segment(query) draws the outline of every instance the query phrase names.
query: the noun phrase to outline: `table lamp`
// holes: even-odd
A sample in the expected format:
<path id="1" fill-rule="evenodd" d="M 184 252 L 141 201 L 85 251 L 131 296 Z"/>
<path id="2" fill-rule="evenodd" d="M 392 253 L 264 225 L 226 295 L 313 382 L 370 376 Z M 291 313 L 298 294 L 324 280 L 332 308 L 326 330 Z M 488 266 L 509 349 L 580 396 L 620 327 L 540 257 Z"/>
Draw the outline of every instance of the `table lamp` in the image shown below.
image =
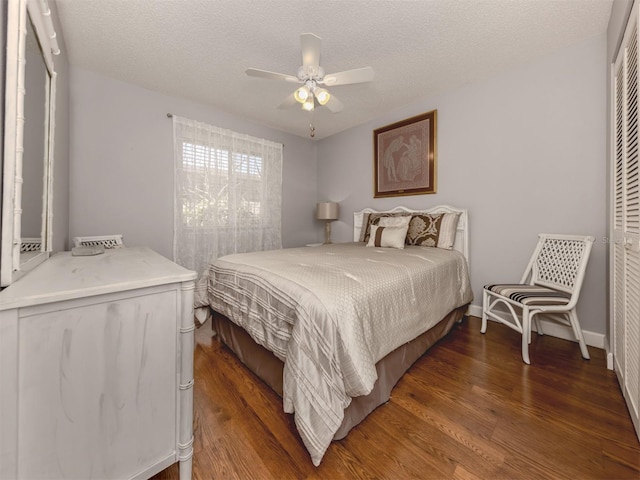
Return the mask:
<path id="1" fill-rule="evenodd" d="M 325 221 L 325 240 L 324 244 L 331 244 L 331 222 L 339 218 L 339 207 L 338 203 L 332 202 L 324 202 L 322 203 L 318 203 L 316 209 L 316 219 Z"/>

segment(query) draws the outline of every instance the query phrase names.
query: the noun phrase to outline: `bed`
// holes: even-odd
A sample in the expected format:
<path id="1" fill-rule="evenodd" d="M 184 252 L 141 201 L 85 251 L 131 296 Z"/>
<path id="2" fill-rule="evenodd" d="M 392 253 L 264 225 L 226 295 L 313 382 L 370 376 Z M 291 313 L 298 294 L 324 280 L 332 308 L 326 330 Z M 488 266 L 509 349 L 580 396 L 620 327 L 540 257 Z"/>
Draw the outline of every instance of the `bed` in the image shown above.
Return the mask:
<path id="1" fill-rule="evenodd" d="M 468 219 L 466 210 L 445 206 L 416 211 L 401 206 L 384 212 L 367 209 L 354 213 L 354 242 L 231 255 L 219 258 L 209 266 L 205 299 L 200 299 L 195 306 L 206 306 L 212 314 L 212 328 L 239 359 L 282 397 L 284 410 L 294 414 L 296 427 L 314 465 L 318 465 L 332 440 L 340 439 L 377 407 L 388 400 L 393 387 L 409 367 L 461 319 L 472 299 L 468 270 Z"/>

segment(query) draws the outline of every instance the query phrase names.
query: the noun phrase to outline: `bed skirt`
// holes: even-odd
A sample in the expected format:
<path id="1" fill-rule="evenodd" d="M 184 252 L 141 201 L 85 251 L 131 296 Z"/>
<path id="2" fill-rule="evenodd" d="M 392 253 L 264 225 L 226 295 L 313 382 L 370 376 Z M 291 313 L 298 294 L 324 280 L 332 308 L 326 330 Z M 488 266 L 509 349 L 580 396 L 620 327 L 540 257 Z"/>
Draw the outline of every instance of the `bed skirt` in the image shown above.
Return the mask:
<path id="1" fill-rule="evenodd" d="M 378 378 L 370 394 L 354 398 L 344 412 L 344 419 L 333 440 L 341 440 L 371 412 L 380 405 L 388 401 L 393 388 L 407 370 L 432 346 L 449 332 L 455 323 L 461 320 L 468 307 L 464 306 L 450 312 L 447 316 L 423 334 L 393 351 L 376 364 Z M 255 343 L 248 333 L 221 314 L 213 311 L 212 328 L 218 335 L 222 342 L 232 350 L 242 363 L 274 390 L 281 398 L 283 394 L 283 362 L 265 348 Z"/>

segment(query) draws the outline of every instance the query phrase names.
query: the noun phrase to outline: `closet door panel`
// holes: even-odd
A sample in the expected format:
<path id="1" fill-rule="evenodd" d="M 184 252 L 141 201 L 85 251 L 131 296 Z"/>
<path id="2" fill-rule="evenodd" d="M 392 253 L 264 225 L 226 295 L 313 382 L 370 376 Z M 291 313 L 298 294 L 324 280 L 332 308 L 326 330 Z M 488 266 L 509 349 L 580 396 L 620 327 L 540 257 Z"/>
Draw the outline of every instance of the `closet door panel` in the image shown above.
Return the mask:
<path id="1" fill-rule="evenodd" d="M 638 41 L 639 10 L 637 2 L 632 11 L 621 47 L 614 65 L 614 136 L 613 140 L 614 150 L 612 185 L 613 196 L 611 264 L 612 300 L 612 328 L 615 369 L 636 430 L 640 438 L 639 406 L 640 400 L 640 161 L 639 115 L 638 102 L 639 89 L 638 66 L 639 62 Z"/>

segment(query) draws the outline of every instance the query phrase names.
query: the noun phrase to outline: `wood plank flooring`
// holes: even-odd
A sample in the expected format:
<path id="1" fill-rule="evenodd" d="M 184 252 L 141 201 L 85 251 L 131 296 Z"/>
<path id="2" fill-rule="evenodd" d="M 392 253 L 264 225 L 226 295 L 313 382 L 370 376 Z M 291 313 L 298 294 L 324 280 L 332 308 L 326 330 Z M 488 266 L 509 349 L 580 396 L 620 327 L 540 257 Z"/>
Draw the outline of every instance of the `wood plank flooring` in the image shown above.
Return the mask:
<path id="1" fill-rule="evenodd" d="M 237 361 L 236 357 L 213 336 L 208 325 L 196 331 L 194 419 L 194 479 L 502 479 L 640 479 L 640 447 L 614 373 L 606 369 L 605 351 L 589 347 L 591 361 L 582 360 L 577 343 L 534 334 L 530 351 L 532 363 L 529 367 L 521 361 L 519 334 L 491 321 L 485 335 L 480 334 L 480 320 L 470 316 L 414 364 L 393 390 L 391 400 L 370 415 L 343 440 L 332 443 L 319 468 L 314 467 L 296 431 L 292 417 L 282 412 L 281 399 Z M 178 479 L 178 466 L 174 465 L 152 478 L 157 479 Z"/>

